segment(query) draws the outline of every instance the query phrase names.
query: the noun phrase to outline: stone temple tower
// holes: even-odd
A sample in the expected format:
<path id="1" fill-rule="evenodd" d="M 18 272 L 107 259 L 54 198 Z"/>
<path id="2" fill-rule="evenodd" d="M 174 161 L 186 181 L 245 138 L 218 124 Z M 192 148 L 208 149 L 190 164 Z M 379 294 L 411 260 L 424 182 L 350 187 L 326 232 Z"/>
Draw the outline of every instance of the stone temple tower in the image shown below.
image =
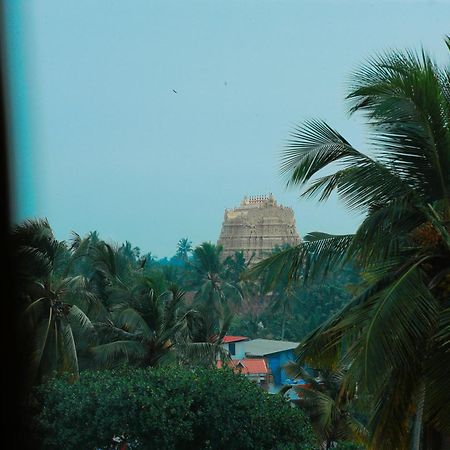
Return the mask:
<path id="1" fill-rule="evenodd" d="M 286 244 L 295 245 L 301 241 L 296 229 L 294 214 L 292 209 L 278 204 L 271 193 L 269 196 L 262 196 L 244 197 L 239 207 L 230 210 L 226 208 L 218 244 L 223 246 L 223 257 L 231 256 L 237 251 L 242 251 L 247 262 L 253 255 L 252 264 L 260 261 L 270 254 L 274 247 Z"/>

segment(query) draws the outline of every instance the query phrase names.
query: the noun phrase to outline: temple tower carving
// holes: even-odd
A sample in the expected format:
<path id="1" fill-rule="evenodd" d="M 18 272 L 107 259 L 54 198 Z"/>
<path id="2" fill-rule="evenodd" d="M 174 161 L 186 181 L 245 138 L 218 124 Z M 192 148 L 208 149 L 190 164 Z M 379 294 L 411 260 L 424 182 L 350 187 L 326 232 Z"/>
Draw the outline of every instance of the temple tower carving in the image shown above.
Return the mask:
<path id="1" fill-rule="evenodd" d="M 260 261 L 270 254 L 274 247 L 287 244 L 296 245 L 301 241 L 297 232 L 294 215 L 292 208 L 279 205 L 271 193 L 269 196 L 260 196 L 244 197 L 239 207 L 225 210 L 223 222 L 218 244 L 223 246 L 223 257 L 231 256 L 237 251 L 242 251 L 247 262 L 253 255 L 252 264 Z"/>

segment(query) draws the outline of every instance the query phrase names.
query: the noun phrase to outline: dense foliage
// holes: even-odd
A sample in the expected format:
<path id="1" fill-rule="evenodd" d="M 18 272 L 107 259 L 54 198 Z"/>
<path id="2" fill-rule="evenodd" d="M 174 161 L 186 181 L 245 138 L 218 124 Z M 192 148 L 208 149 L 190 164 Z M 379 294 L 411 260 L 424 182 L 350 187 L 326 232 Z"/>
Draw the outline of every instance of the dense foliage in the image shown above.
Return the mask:
<path id="1" fill-rule="evenodd" d="M 258 304 L 258 298 L 252 298 L 249 302 L 245 302 L 230 327 L 230 334 L 249 336 L 253 338 L 280 339 L 289 341 L 298 342 L 334 314 L 342 309 L 350 300 L 353 292 L 358 288 L 358 284 L 362 282 L 356 269 L 349 266 L 342 268 L 330 275 L 328 279 L 320 282 L 316 281 L 306 285 L 296 285 L 289 291 L 282 285 L 273 290 L 267 295 L 260 297 L 263 301 Z"/>
<path id="2" fill-rule="evenodd" d="M 35 419 L 35 432 L 42 437 L 42 449 L 69 449 L 110 448 L 113 437 L 123 435 L 132 448 L 143 449 L 283 449 L 313 450 L 317 448 L 309 422 L 300 410 L 291 407 L 282 396 L 268 394 L 243 376 L 239 376 L 227 370 L 211 369 L 188 370 L 173 367 L 160 369 L 124 369 L 97 371 L 83 371 L 77 383 L 71 383 L 65 378 L 56 378 L 36 389 L 37 400 L 44 406 Z"/>
<path id="3" fill-rule="evenodd" d="M 47 220 L 29 220 L 15 227 L 12 236 L 16 245 L 24 315 L 22 319 L 30 344 L 30 384 L 57 373 L 70 372 L 76 379 L 80 370 L 88 368 L 108 368 L 125 362 L 135 366 L 158 366 L 175 362 L 187 366 L 213 366 L 217 355 L 225 357 L 220 343 L 226 332 L 255 337 L 299 339 L 347 302 L 350 297 L 343 284 L 357 279 L 352 271 L 343 272 L 321 289 L 318 285 L 307 288 L 288 289 L 281 283 L 270 293 L 262 293 L 261 282 L 241 279 L 248 265 L 240 252 L 223 260 L 220 247 L 206 242 L 192 249 L 187 238 L 179 241 L 177 254 L 170 260 L 155 260 L 150 254 L 141 255 L 140 249 L 127 242 L 121 245 L 103 241 L 95 231 L 83 237 L 74 234 L 70 242 L 56 240 Z"/>

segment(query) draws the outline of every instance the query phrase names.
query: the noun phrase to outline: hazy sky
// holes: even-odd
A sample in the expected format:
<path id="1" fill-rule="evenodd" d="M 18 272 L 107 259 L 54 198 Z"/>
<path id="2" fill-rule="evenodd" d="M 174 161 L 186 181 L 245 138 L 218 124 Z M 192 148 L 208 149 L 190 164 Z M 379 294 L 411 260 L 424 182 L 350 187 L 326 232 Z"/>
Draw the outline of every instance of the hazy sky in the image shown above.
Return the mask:
<path id="1" fill-rule="evenodd" d="M 96 229 L 104 239 L 129 242 L 160 257 L 174 255 L 178 239 L 188 236 L 195 244 L 218 239 L 225 208 L 237 207 L 244 195 L 273 194 L 280 203 L 294 208 L 299 235 L 315 230 L 337 233 L 353 232 L 361 218 L 349 215 L 335 198 L 318 206 L 315 201 L 300 200 L 296 190 L 287 191 L 279 174 L 279 154 L 293 126 L 310 117 L 323 118 L 361 149 L 366 139 L 361 118 L 348 118 L 344 98 L 350 75 L 366 58 L 384 50 L 426 47 L 441 63 L 449 58 L 442 39 L 450 32 L 450 0 L 336 1 L 256 1 L 52 0 L 5 0 L 16 154 L 17 220 L 27 217 L 47 217 L 58 239 L 69 239 L 72 229 L 82 235 Z"/>

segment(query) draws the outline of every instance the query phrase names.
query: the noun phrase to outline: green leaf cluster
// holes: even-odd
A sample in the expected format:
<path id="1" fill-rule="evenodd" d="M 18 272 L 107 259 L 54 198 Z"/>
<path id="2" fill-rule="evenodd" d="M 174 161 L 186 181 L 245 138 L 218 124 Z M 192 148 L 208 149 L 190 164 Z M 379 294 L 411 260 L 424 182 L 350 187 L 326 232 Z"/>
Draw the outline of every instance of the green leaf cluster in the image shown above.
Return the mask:
<path id="1" fill-rule="evenodd" d="M 312 450 L 317 448 L 309 421 L 301 410 L 291 407 L 283 397 L 266 393 L 255 384 L 227 369 L 201 369 L 191 370 L 172 367 L 153 369 L 135 369 L 127 368 L 99 371 L 82 371 L 78 383 L 71 383 L 67 378 L 56 378 L 37 388 L 34 393 L 35 399 L 41 407 L 34 419 L 34 432 L 42 438 L 41 449 L 51 449 L 110 448 L 114 436 L 124 436 L 132 448 L 143 449 L 286 449 Z"/>

